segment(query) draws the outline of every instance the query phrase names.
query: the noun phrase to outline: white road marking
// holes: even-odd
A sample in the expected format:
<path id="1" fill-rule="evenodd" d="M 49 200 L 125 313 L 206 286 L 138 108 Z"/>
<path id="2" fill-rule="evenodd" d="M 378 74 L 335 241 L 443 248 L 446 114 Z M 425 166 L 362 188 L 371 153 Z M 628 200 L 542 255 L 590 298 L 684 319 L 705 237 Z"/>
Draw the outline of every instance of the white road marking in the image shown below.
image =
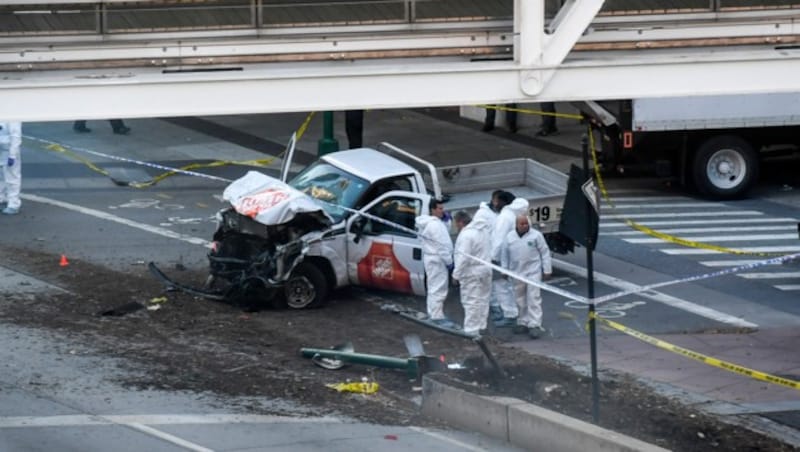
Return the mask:
<path id="1" fill-rule="evenodd" d="M 460 441 L 442 434 L 421 427 L 409 426 L 408 428 L 413 431 L 438 439 L 442 441 L 447 442 L 467 450 L 478 452 L 483 452 L 491 449 L 489 449 L 471 445 Z"/>
<path id="2" fill-rule="evenodd" d="M 179 233 L 160 227 L 150 225 L 130 220 L 97 210 L 80 206 L 73 204 L 44 197 L 30 194 L 21 194 L 21 198 L 27 200 L 51 205 L 81 213 L 87 215 L 121 224 L 155 234 L 201 246 L 210 247 L 211 242 L 203 239 Z"/>
<path id="3" fill-rule="evenodd" d="M 745 216 L 752 216 L 765 215 L 761 212 L 757 211 L 749 211 L 743 210 L 741 211 L 729 211 L 707 212 L 693 212 L 689 213 L 685 212 L 679 213 L 654 213 L 620 214 L 602 215 L 601 218 L 606 219 L 619 219 L 652 218 L 666 218 L 689 217 L 712 217 Z"/>
<path id="4" fill-rule="evenodd" d="M 800 272 L 775 272 L 773 273 L 742 273 L 738 274 L 740 277 L 748 279 L 769 279 L 792 278 L 800 278 Z"/>
<path id="5" fill-rule="evenodd" d="M 34 417 L 30 416 L 16 416 L 0 417 L 0 428 L 43 427 L 60 427 L 73 426 L 146 424 L 151 425 L 190 425 L 247 423 L 256 424 L 311 423 L 342 423 L 339 419 L 328 417 L 297 417 L 266 415 L 210 414 L 192 415 L 188 414 L 162 414 L 156 415 L 63 415 Z"/>
<path id="6" fill-rule="evenodd" d="M 735 326 L 749 328 L 757 328 L 758 325 L 737 317 L 732 316 L 676 297 L 652 290 L 636 293 L 637 296 L 644 297 L 684 311 L 722 323 L 730 324 Z M 641 289 L 641 286 L 635 284 L 600 272 L 594 271 L 594 279 L 599 282 L 623 290 L 634 290 Z M 553 263 L 563 270 L 580 277 L 586 277 L 586 269 L 570 263 L 557 259 L 553 259 Z"/>
<path id="7" fill-rule="evenodd" d="M 214 452 L 214 450 L 188 441 L 176 436 L 142 424 L 124 424 L 125 426 L 162 440 L 168 442 L 195 452 Z"/>
<path id="8" fill-rule="evenodd" d="M 800 284 L 792 284 L 790 285 L 775 285 L 774 287 L 784 291 L 791 291 L 800 290 Z"/>
<path id="9" fill-rule="evenodd" d="M 767 223 L 790 223 L 795 224 L 800 220 L 792 218 L 749 218 L 745 219 L 731 218 L 726 219 L 683 220 L 667 221 L 638 221 L 639 224 L 651 227 L 659 226 L 696 225 L 702 225 L 723 224 L 727 225 L 738 224 Z M 626 223 L 617 221 L 611 222 L 601 222 L 600 227 L 629 227 Z M 608 216 L 601 216 L 602 221 Z"/>
<path id="10" fill-rule="evenodd" d="M 680 236 L 681 239 L 699 242 L 734 242 L 741 241 L 746 242 L 764 240 L 791 240 L 796 243 L 798 236 L 796 232 L 789 234 L 756 234 L 734 235 L 719 235 L 697 236 Z M 649 238 L 625 238 L 624 241 L 635 244 L 646 244 L 661 243 L 665 241 L 659 238 Z"/>
<path id="11" fill-rule="evenodd" d="M 721 260 L 703 261 L 699 261 L 699 263 L 705 266 L 712 267 L 733 267 L 752 264 L 762 262 L 762 260 L 756 259 L 733 259 L 729 260 Z M 767 264 L 770 265 L 782 265 L 782 263 Z"/>
<path id="12" fill-rule="evenodd" d="M 633 204 L 623 204 L 615 202 L 613 209 L 632 209 L 655 208 L 708 208 L 713 206 L 717 208 L 719 207 L 717 204 L 708 202 L 684 203 L 655 203 Z M 609 205 L 605 205 L 604 207 L 609 206 L 606 208 L 613 208 Z M 629 201 L 627 198 L 625 201 Z"/>
<path id="13" fill-rule="evenodd" d="M 761 247 L 740 247 L 736 250 L 755 253 L 783 253 L 787 254 L 800 252 L 800 246 L 763 246 Z M 671 255 L 691 255 L 714 254 L 721 254 L 720 251 L 695 248 L 677 248 L 675 249 L 658 249 L 663 253 Z"/>
<path id="14" fill-rule="evenodd" d="M 658 229 L 658 232 L 669 234 L 705 233 L 712 232 L 716 233 L 723 232 L 739 232 L 760 231 L 796 231 L 798 229 L 793 225 L 776 225 L 772 226 L 753 226 L 731 227 L 690 228 Z M 618 236 L 645 235 L 645 233 L 637 230 L 629 230 L 625 231 L 618 231 L 604 232 L 603 236 Z M 795 238 L 798 234 L 794 232 Z"/>

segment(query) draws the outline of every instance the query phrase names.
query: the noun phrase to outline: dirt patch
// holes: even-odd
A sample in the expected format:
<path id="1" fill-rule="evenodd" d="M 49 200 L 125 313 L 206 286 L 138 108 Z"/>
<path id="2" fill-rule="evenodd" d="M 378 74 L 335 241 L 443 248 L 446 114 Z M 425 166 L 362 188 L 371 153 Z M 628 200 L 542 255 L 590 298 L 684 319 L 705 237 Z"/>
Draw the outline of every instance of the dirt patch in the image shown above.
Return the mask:
<path id="1" fill-rule="evenodd" d="M 149 274 L 144 266 L 132 266 L 129 272 L 120 273 L 78 261 L 59 268 L 57 256 L 0 247 L 0 256 L 4 265 L 65 288 L 71 294 L 25 297 L 0 304 L 0 320 L 22 325 L 57 330 L 85 340 L 102 355 L 125 358 L 136 371 L 120 383 L 130 387 L 213 392 L 222 395 L 280 398 L 297 402 L 321 414 L 340 414 L 370 422 L 392 424 L 439 425 L 436 420 L 423 418 L 414 399 L 419 397 L 419 382 L 410 381 L 405 372 L 353 364 L 337 371 L 323 370 L 298 355 L 301 347 L 325 348 L 350 340 L 357 352 L 407 358 L 402 337 L 406 334 L 419 334 L 428 355 L 444 356 L 448 363 L 468 363 L 468 369 L 449 374 L 455 383 L 475 392 L 516 397 L 585 421 L 591 420 L 591 386 L 588 378 L 546 357 L 533 356 L 504 347 L 489 338 L 489 346 L 509 376 L 500 379 L 489 367 L 473 365 L 484 361 L 478 346 L 467 340 L 434 331 L 380 309 L 379 297 L 357 289 L 340 291 L 324 308 L 303 311 L 281 310 L 244 311 L 240 308 L 163 290 L 163 286 Z M 793 448 L 774 439 L 723 422 L 686 407 L 629 378 L 604 378 L 601 384 L 601 426 L 677 451 L 789 451 Z M 370 396 L 334 392 L 324 384 L 360 380 L 365 377 L 382 385 L 378 393 Z M 183 281 L 198 283 L 205 279 L 205 274 L 165 268 Z M 154 298 L 166 297 L 157 310 L 135 309 L 135 302 L 148 307 Z M 124 315 L 99 315 L 126 306 Z M 406 299 L 417 309 L 423 300 Z"/>

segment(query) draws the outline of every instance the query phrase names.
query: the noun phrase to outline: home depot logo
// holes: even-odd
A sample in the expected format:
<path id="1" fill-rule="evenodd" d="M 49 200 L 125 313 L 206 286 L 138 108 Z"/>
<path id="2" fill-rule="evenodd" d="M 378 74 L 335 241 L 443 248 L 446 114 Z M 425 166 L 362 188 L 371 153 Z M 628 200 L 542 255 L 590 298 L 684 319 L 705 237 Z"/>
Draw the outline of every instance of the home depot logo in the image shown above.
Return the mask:
<path id="1" fill-rule="evenodd" d="M 394 278 L 394 272 L 392 260 L 390 257 L 382 256 L 373 256 L 372 275 L 376 278 L 390 280 Z"/>

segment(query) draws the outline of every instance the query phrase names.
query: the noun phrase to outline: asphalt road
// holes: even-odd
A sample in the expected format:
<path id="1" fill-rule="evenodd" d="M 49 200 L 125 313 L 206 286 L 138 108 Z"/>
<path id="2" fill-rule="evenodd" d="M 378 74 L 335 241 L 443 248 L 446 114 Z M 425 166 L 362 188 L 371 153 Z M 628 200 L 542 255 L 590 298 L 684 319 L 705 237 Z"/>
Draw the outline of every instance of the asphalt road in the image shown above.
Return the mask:
<path id="1" fill-rule="evenodd" d="M 31 124 L 25 127 L 24 194 L 21 215 L 0 218 L 1 240 L 23 247 L 86 260 L 122 270 L 154 261 L 163 267 L 206 268 L 205 248 L 215 228 L 214 215 L 223 206 L 219 197 L 226 184 L 218 178 L 232 179 L 247 172 L 247 167 L 231 166 L 203 171 L 215 177 L 172 176 L 147 189 L 120 186 L 80 162 L 44 147 L 52 142 L 173 167 L 196 161 L 211 161 L 223 155 L 236 160 L 264 158 L 265 154 L 173 122 L 142 120 L 134 122 L 134 136 L 121 138 L 99 130 L 90 135 L 74 135 L 65 123 Z M 171 394 L 168 413 L 150 394 L 121 392 L 119 388 L 103 387 L 99 376 L 96 394 L 70 394 L 69 382 L 86 373 L 80 370 L 99 366 L 88 358 L 67 362 L 59 357 L 74 353 L 62 338 L 45 337 L 41 333 L 4 327 L 1 340 L 6 344 L 0 381 L 3 412 L 0 422 L 0 448 L 7 450 L 52 450 L 54 444 L 72 443 L 76 450 L 101 450 L 103 443 L 148 450 L 234 450 L 258 444 L 277 449 L 300 447 L 310 450 L 382 450 L 385 435 L 396 434 L 397 429 L 313 418 L 303 423 L 274 418 L 235 420 L 217 405 L 183 394 Z M 796 228 L 800 213 L 800 191 L 788 184 L 765 181 L 751 200 L 712 204 L 650 179 L 606 181 L 616 208 L 604 207 L 600 238 L 595 255 L 596 295 L 605 295 L 632 288 L 731 268 L 736 260 L 760 260 L 766 256 L 734 256 L 711 253 L 685 254 L 677 246 L 648 242 L 646 236 L 619 226 L 621 216 L 659 229 L 692 230 L 674 233 L 703 242 L 714 236 L 719 244 L 736 249 L 752 247 L 763 252 L 796 252 L 800 247 Z M 625 324 L 648 333 L 702 332 L 762 326 L 800 325 L 800 264 L 767 265 L 740 273 L 623 296 L 598 307 L 609 318 L 624 319 Z M 584 335 L 585 305 L 549 293 L 545 295 L 545 322 L 553 338 Z M 427 432 L 403 428 L 404 450 L 413 449 L 472 450 L 477 438 L 458 433 Z M 588 293 L 583 248 L 573 255 L 559 256 L 553 285 L 580 295 Z M 111 171 L 118 179 L 143 181 L 161 171 L 131 162 L 78 152 L 82 156 Z M 34 423 L 42 416 L 60 416 L 34 428 L 24 422 Z M 298 432 L 314 432 L 307 443 L 297 443 Z M 114 373 L 113 364 L 102 364 L 103 372 Z M 148 412 L 146 419 L 123 416 Z M 174 420 L 158 418 L 158 414 L 175 414 Z M 252 122 L 236 130 L 257 129 Z M 203 420 L 185 417 L 203 412 Z M 305 149 L 313 148 L 313 141 L 305 141 Z M 106 393 L 116 394 L 111 400 L 103 399 Z M 264 151 L 278 155 L 279 148 Z M 748 229 L 773 226 L 778 229 Z M 494 443 L 491 450 L 503 450 Z"/>

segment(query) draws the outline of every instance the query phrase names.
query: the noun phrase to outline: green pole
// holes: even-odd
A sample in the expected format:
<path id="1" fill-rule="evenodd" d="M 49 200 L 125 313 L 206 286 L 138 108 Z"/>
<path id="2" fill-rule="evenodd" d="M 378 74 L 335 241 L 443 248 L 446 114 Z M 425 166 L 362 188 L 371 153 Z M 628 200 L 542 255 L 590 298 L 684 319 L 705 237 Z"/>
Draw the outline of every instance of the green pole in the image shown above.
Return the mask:
<path id="1" fill-rule="evenodd" d="M 334 137 L 333 133 L 334 125 L 334 119 L 333 112 L 329 111 L 325 111 L 323 114 L 323 135 L 318 144 L 318 157 L 329 153 L 339 151 L 339 146 L 338 142 Z"/>

